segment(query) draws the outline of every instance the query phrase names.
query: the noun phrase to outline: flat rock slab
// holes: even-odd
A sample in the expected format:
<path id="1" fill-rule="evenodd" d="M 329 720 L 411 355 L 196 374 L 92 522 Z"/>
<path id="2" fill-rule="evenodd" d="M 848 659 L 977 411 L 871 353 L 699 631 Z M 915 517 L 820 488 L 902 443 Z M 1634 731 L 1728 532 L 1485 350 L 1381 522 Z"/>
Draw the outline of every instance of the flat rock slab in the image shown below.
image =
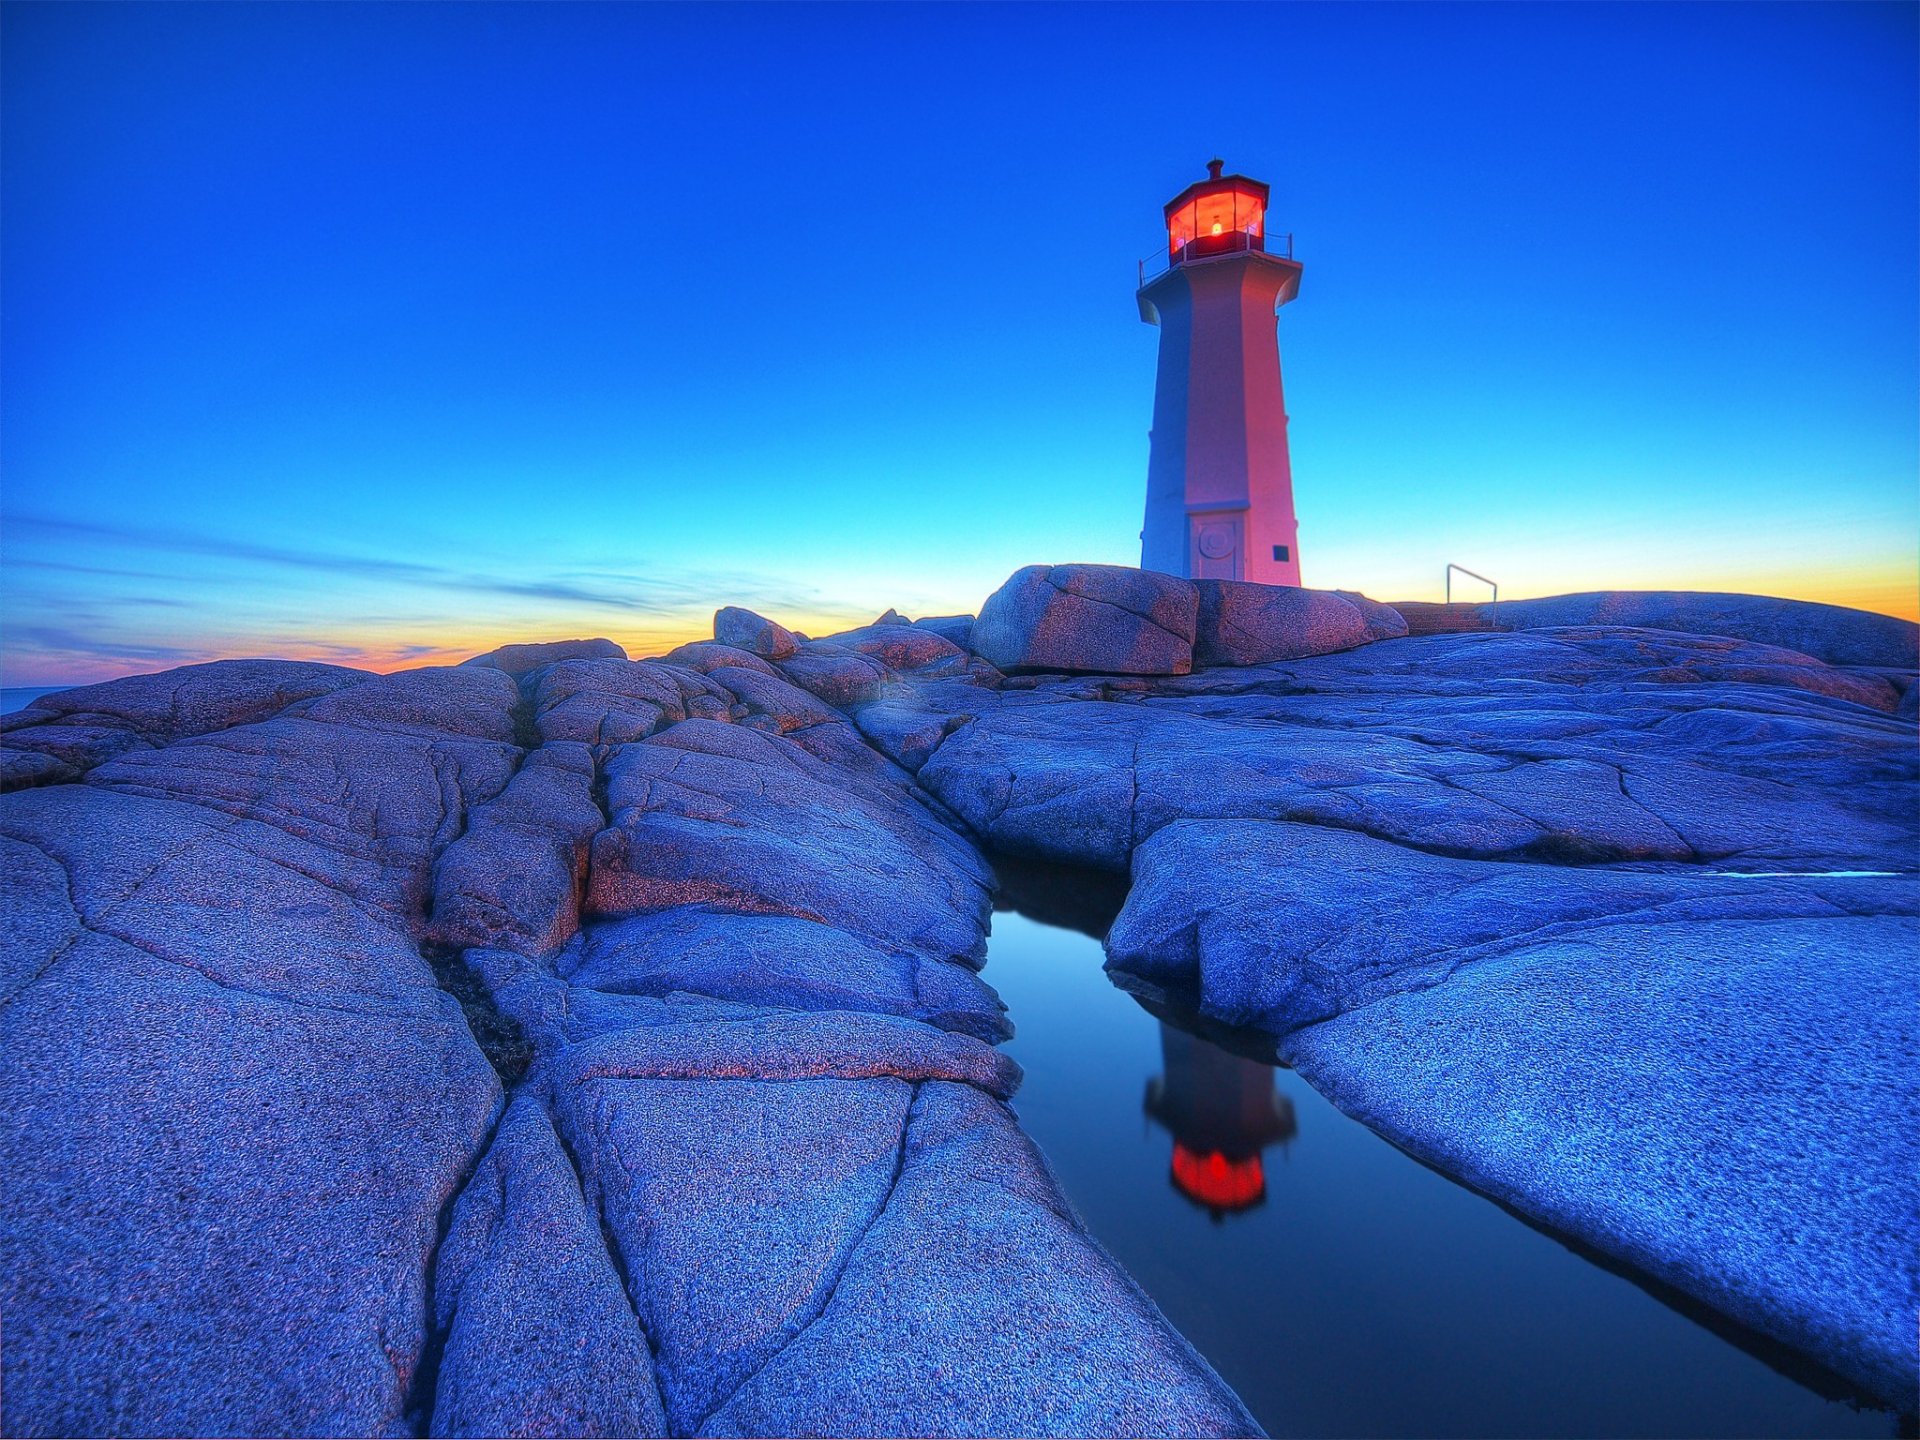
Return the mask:
<path id="1" fill-rule="evenodd" d="M 427 1281 L 441 1215 L 482 1146 L 500 1091 L 460 1012 L 389 912 L 356 904 L 306 870 L 299 845 L 277 846 L 267 826 L 195 805 L 76 785 L 10 796 L 0 818 L 8 914 L 26 923 L 9 934 L 0 1027 L 0 1165 L 8 1175 L 0 1237 L 0 1307 L 7 1329 L 0 1365 L 4 1429 L 17 1434 L 368 1434 L 406 1426 L 427 1336 Z"/>
<path id="2" fill-rule="evenodd" d="M 1920 948 L 1920 876 L 1765 876 L 1585 869 L 1436 859 L 1361 836 L 1298 826 L 1190 820 L 1165 828 L 1135 854 L 1135 885 L 1109 940 L 1111 968 L 1163 988 L 1193 982 L 1209 1017 L 1282 1035 L 1282 1055 L 1341 1107 L 1442 1170 L 1814 1357 L 1895 1405 L 1909 1400 L 1914 1379 L 1911 1324 L 1920 1296 L 1912 1187 L 1920 1145 L 1910 1118 L 1920 1107 L 1920 988 L 1911 965 Z"/>
<path id="3" fill-rule="evenodd" d="M 1340 654 L 1135 683 L 1048 677 L 993 692 L 945 681 L 897 693 L 862 717 L 871 735 L 915 764 L 919 780 L 995 848 L 1132 873 L 1133 890 L 1108 940 L 1112 969 L 1224 1023 L 1267 1029 L 1318 1088 L 1414 1153 L 1528 1214 L 1809 1355 L 1895 1406 L 1911 1404 L 1916 1273 L 1912 1195 L 1915 1026 L 1920 755 L 1886 677 L 1757 641 L 1595 625 L 1396 640 Z"/>
<path id="4" fill-rule="evenodd" d="M 1730 593 L 1690 592 L 1610 591 L 1506 601 L 1478 608 L 1481 619 L 1493 627 L 1512 629 L 1598 625 L 1629 626 L 1744 639 L 1796 651 L 1834 665 L 1886 667 L 1912 673 L 1920 664 L 1920 625 L 1896 617 L 1823 603 Z"/>
<path id="5" fill-rule="evenodd" d="M 1628 630 L 1573 630 L 1401 640 L 1299 661 L 1154 681 L 1133 694 L 1085 681 L 1042 681 L 1030 690 L 996 692 L 947 684 L 927 687 L 922 716 L 944 729 L 957 713 L 973 715 L 918 760 L 917 779 L 995 849 L 1115 870 L 1160 826 L 1182 818 L 1262 818 L 1350 829 L 1444 855 L 1579 862 L 1666 861 L 1803 868 L 1909 868 L 1914 853 L 1913 798 L 1920 760 L 1888 686 L 1768 646 Z M 933 742 L 935 725 L 909 727 L 905 695 L 890 700 L 886 731 L 902 745 Z"/>

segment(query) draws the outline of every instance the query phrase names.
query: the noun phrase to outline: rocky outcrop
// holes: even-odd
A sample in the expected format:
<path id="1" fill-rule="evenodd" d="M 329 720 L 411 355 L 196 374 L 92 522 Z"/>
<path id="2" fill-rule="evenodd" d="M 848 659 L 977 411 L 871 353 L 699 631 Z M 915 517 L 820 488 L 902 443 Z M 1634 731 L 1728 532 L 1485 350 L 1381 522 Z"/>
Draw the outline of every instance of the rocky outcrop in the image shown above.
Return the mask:
<path id="1" fill-rule="evenodd" d="M 1194 658 L 1202 666 L 1246 666 L 1352 649 L 1391 634 L 1399 617 L 1388 607 L 1369 602 L 1371 614 L 1346 596 L 1330 592 L 1220 580 L 1193 581 L 1199 600 Z M 1399 633 L 1405 634 L 1404 622 L 1398 623 Z"/>
<path id="2" fill-rule="evenodd" d="M 740 655 L 707 653 L 688 664 L 551 656 L 514 676 L 497 664 L 372 676 L 271 665 L 220 673 L 217 703 L 199 676 L 155 677 L 43 710 L 15 733 L 112 721 L 136 738 L 78 782 L 35 787 L 0 804 L 0 876 L 14 925 L 0 957 L 0 1160 L 14 1178 L 0 1202 L 0 1427 L 19 1433 L 1134 1433 L 1252 1434 L 1252 1418 L 1085 1232 L 1005 1104 L 1019 1073 L 994 1047 L 1010 1026 L 978 968 L 988 910 L 986 867 L 942 810 L 819 695 Z M 880 652 L 929 670 L 952 664 L 950 646 L 879 636 Z M 860 649 L 820 647 L 882 686 L 896 673 Z"/>
<path id="3" fill-rule="evenodd" d="M 212 712 L 149 705 L 164 690 L 193 695 L 201 676 L 144 677 L 123 696 L 99 686 L 88 711 L 137 721 L 155 743 L 97 767 L 87 780 L 8 796 L 0 813 L 9 917 L 0 1026 L 0 1161 L 10 1178 L 0 1205 L 1 1422 L 11 1434 L 379 1433 L 412 1425 L 427 1351 L 430 1277 L 442 1214 L 483 1148 L 501 1090 L 453 998 L 440 989 L 414 941 L 434 855 L 511 775 L 511 683 L 494 671 L 434 672 L 390 683 L 359 676 L 329 697 L 374 691 L 357 704 L 282 714 L 286 696 L 317 677 L 256 661 L 247 686 L 221 674 L 222 700 Z M 192 735 L 163 744 L 161 716 Z"/>
<path id="4" fill-rule="evenodd" d="M 822 638 L 819 644 L 872 657 L 891 671 L 944 675 L 966 673 L 968 654 L 962 647 L 934 630 L 900 621 L 895 623 L 880 623 Z"/>
<path id="5" fill-rule="evenodd" d="M 595 638 L 505 645 L 485 654 L 469 658 L 462 664 L 498 669 L 517 678 L 537 669 L 569 659 L 627 659 L 626 651 L 611 639 Z"/>
<path id="6" fill-rule="evenodd" d="M 975 620 L 973 615 L 923 617 L 911 623 L 920 628 L 929 630 L 965 650 L 972 650 L 971 636 Z"/>
<path id="7" fill-rule="evenodd" d="M 373 678 L 368 672 L 321 664 L 231 659 L 57 692 L 0 719 L 6 747 L 0 754 L 0 790 L 76 779 L 98 765 L 130 750 L 146 749 L 270 718 L 319 697 Z"/>
<path id="8" fill-rule="evenodd" d="M 1896 1404 L 1909 1399 L 1914 1376 L 1909 1323 L 1919 1301 L 1910 1188 L 1920 1149 L 1909 1120 L 1920 1100 L 1913 1064 L 1920 1028 L 1905 960 L 1920 951 L 1920 885 L 1915 876 L 1732 875 L 1698 867 L 1659 872 L 1442 860 L 1356 834 L 1284 824 L 1190 821 L 1166 826 L 1135 853 L 1133 890 L 1110 939 L 1111 967 L 1139 980 L 1198 992 L 1205 1015 L 1283 1034 L 1283 1056 L 1333 1100 L 1432 1165 L 1765 1333 L 1784 1337 Z"/>
<path id="9" fill-rule="evenodd" d="M 1611 591 L 1507 601 L 1478 608 L 1487 623 L 1502 629 L 1525 630 L 1574 625 L 1628 626 L 1748 640 L 1801 653 L 1833 665 L 1885 667 L 1911 674 L 1920 664 L 1920 626 L 1899 618 L 1828 604 L 1740 594 L 1658 591 Z"/>
<path id="10" fill-rule="evenodd" d="M 714 639 L 717 643 L 743 650 L 767 660 L 781 660 L 793 656 L 800 643 L 794 634 L 777 623 L 741 607 L 726 606 L 716 612 L 714 622 Z"/>
<path id="11" fill-rule="evenodd" d="M 1099 565 L 1030 566 L 1010 578 L 984 605 L 978 620 L 952 627 L 965 644 L 1000 670 L 1009 673 L 1087 673 L 1117 675 L 1185 675 L 1198 666 L 1246 666 L 1337 651 L 1407 634 L 1407 624 L 1394 609 L 1356 594 L 1217 580 L 1187 581 L 1149 571 Z"/>
<path id="12" fill-rule="evenodd" d="M 1254 817 L 1352 829 L 1434 854 L 1538 861 L 1736 863 L 1755 868 L 1911 868 L 1911 737 L 1884 713 L 1895 703 L 1887 685 L 1770 647 L 1645 631 L 1571 630 L 1520 635 L 1440 637 L 1275 665 L 1162 680 L 1137 696 L 1085 681 L 1045 681 L 1026 691 L 928 689 L 929 717 L 975 714 L 921 762 L 917 778 L 996 849 L 1121 870 L 1135 847 L 1172 819 Z"/>
<path id="13" fill-rule="evenodd" d="M 1156 675 L 1186 674 L 1191 670 L 1198 598 L 1190 583 L 1148 571 L 1096 565 L 1028 566 L 1015 574 L 985 602 L 971 632 L 972 649 L 1003 672 L 1085 672 Z"/>
<path id="14" fill-rule="evenodd" d="M 1908 1405 L 1914 1374 L 1905 1321 L 1920 1298 L 1907 1181 L 1920 1155 L 1899 1119 L 1916 1107 L 1912 982 L 1904 962 L 1920 942 L 1920 753 L 1885 677 L 1759 642 L 1619 626 L 1435 636 L 1297 660 L 1146 680 L 1041 676 L 1020 690 L 941 681 L 900 689 L 859 716 L 865 729 L 992 847 L 1038 858 L 1132 872 L 1132 890 L 1109 939 L 1110 969 L 1130 986 L 1176 1000 L 1214 1022 L 1265 1029 L 1315 1086 L 1405 1148 L 1538 1221 L 1829 1365 L 1892 1405 Z"/>
<path id="15" fill-rule="evenodd" d="M 1211 632 L 1194 584 L 1098 567 L 1034 567 L 1011 580 L 964 633 L 898 618 L 812 642 L 749 615 L 662 661 L 507 646 L 483 663 L 378 676 L 334 667 L 231 661 L 53 695 L 6 722 L 6 764 L 32 786 L 0 802 L 9 935 L 1 954 L 0 1429 L 25 1433 L 1250 1434 L 1252 1418 L 1085 1231 L 1010 1111 L 1009 1019 L 981 975 L 990 879 L 978 845 L 1132 876 L 1109 950 L 1113 973 L 1226 1023 L 1264 1028 L 1317 1087 L 1401 1145 L 1521 1213 L 1907 1404 L 1916 1282 L 1910 1203 L 1916 840 L 1912 671 L 1853 619 L 1816 634 L 1745 602 L 1733 619 L 1799 645 L 1612 623 L 1398 639 L 1404 618 L 1359 596 L 1217 592 Z M 1653 607 L 1723 625 L 1718 596 Z"/>

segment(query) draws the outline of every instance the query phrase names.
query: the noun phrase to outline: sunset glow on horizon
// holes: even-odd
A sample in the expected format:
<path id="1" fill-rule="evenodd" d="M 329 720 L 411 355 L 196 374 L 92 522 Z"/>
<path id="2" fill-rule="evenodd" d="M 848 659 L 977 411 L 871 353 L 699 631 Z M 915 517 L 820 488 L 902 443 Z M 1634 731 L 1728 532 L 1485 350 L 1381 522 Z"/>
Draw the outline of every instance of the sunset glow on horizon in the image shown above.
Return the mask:
<path id="1" fill-rule="evenodd" d="M 1134 311 L 1138 260 L 1165 247 L 1162 207 L 1214 157 L 1272 185 L 1267 232 L 1292 234 L 1305 279 L 1281 326 L 1304 583 L 1396 600 L 1439 600 L 1448 561 L 1497 579 L 1502 599 L 1604 589 L 1695 589 L 1782 595 L 1920 618 L 1916 233 L 1920 187 L 1914 8 L 1900 5 L 957 7 L 42 5 L 4 9 L 3 283 L 0 683 L 43 687 L 250 654 L 386 669 L 458 661 L 508 641 L 607 635 L 640 657 L 709 635 L 714 608 L 740 603 L 814 635 L 903 614 L 969 613 L 1022 564 L 1138 561 L 1157 335 Z M 1267 56 L 1263 82 L 1212 87 L 1224 53 Z"/>

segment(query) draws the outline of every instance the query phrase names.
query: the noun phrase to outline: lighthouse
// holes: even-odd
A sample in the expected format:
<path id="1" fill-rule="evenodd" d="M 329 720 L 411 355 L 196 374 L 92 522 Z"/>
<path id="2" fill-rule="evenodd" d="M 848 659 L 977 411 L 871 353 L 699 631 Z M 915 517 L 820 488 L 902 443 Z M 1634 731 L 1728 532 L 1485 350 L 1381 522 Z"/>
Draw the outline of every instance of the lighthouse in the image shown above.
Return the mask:
<path id="1" fill-rule="evenodd" d="M 1207 179 L 1188 187 L 1165 206 L 1168 250 L 1165 270 L 1142 283 L 1137 296 L 1142 319 L 1160 329 L 1141 568 L 1189 578 L 1214 578 L 1298 586 L 1301 580 L 1276 319 L 1278 309 L 1296 296 L 1302 267 L 1291 258 L 1291 241 L 1270 247 L 1266 227 L 1269 185 L 1240 175 L 1222 175 L 1223 161 L 1209 162 Z"/>

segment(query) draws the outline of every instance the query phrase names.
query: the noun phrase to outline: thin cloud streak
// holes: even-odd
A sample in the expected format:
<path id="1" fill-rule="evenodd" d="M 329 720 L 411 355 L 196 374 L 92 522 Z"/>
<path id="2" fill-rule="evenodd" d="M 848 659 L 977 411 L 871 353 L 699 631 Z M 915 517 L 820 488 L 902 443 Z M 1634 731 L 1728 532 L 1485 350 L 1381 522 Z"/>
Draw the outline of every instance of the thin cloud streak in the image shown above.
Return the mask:
<path id="1" fill-rule="evenodd" d="M 565 575 L 518 580 L 482 575 L 443 566 L 334 551 L 305 550 L 209 535 L 131 527 L 31 514 L 9 515 L 9 527 L 52 538 L 101 543 L 149 553 L 201 556 L 332 575 L 380 579 L 432 588 L 521 599 L 533 599 L 631 614 L 723 603 L 732 596 L 751 596 L 759 601 L 797 609 L 808 608 L 819 591 L 751 573 L 703 572 L 643 575 L 613 572 L 592 572 L 620 588 L 584 584 Z M 136 571 L 84 566 L 30 556 L 8 562 L 19 566 L 141 578 L 173 578 Z"/>

